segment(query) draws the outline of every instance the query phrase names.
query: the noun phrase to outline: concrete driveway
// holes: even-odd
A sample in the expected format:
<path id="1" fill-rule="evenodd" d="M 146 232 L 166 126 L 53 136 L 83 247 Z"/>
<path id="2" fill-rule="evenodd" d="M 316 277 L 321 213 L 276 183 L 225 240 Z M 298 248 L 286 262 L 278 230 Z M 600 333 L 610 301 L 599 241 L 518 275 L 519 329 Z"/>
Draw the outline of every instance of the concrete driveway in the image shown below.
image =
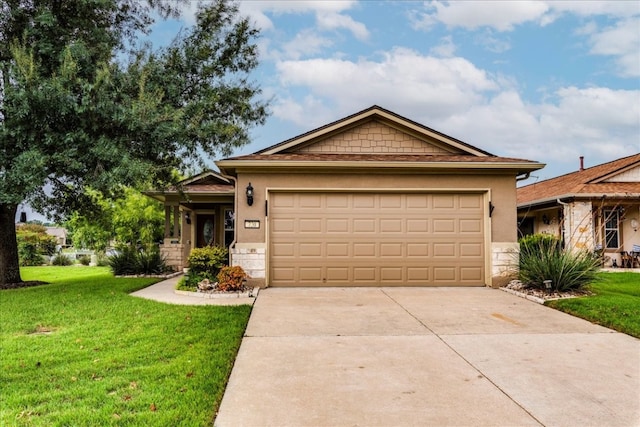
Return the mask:
<path id="1" fill-rule="evenodd" d="M 640 340 L 598 326 L 501 291 L 487 288 L 304 288 L 284 289 L 262 289 L 255 304 L 215 425 L 220 426 L 615 426 L 640 426 Z"/>

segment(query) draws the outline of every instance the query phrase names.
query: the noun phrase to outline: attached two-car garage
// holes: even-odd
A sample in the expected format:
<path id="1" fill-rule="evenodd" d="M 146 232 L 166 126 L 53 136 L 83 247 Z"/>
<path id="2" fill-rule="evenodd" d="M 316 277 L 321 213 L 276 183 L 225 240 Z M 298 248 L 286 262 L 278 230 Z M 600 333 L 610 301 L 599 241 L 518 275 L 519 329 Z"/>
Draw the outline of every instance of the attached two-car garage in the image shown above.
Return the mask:
<path id="1" fill-rule="evenodd" d="M 354 191 L 274 191 L 269 193 L 268 206 L 268 284 L 274 286 L 483 286 L 485 282 L 486 227 L 485 220 L 487 204 L 484 192 Z"/>

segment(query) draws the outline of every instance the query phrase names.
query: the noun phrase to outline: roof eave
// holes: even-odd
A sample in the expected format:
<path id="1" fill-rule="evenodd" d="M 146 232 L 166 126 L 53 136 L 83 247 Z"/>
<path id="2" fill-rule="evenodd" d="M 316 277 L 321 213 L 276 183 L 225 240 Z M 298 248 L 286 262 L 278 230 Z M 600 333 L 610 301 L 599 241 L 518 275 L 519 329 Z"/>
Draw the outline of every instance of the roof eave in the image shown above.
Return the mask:
<path id="1" fill-rule="evenodd" d="M 222 160 L 215 163 L 219 169 L 226 174 L 232 175 L 239 169 L 295 169 L 300 168 L 320 170 L 325 169 L 406 169 L 416 170 L 425 169 L 445 170 L 450 169 L 517 171 L 518 174 L 534 171 L 543 168 L 546 164 L 523 162 L 425 162 L 387 161 L 316 161 L 308 160 L 304 161 L 270 160 Z"/>
<path id="2" fill-rule="evenodd" d="M 517 209 L 528 208 L 555 202 L 559 199 L 562 201 L 567 201 L 564 199 L 640 199 L 640 193 L 568 193 L 561 195 L 555 196 L 519 203 L 517 205 Z"/>

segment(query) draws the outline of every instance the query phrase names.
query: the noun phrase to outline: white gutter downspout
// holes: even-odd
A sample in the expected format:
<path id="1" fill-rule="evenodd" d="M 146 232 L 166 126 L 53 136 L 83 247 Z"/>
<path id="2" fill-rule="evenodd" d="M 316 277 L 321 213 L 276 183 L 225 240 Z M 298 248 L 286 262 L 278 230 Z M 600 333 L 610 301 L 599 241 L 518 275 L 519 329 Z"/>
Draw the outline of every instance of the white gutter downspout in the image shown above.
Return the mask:
<path id="1" fill-rule="evenodd" d="M 530 176 L 531 172 L 527 172 L 523 175 L 525 176 L 517 176 L 516 178 L 516 182 L 528 179 Z"/>
<path id="2" fill-rule="evenodd" d="M 565 227 L 568 240 L 567 244 L 570 246 L 571 234 L 571 218 L 566 217 L 571 215 L 571 210 L 567 208 L 569 205 L 569 203 L 562 202 L 560 198 L 557 198 L 557 203 L 563 206 L 563 214 L 565 221 Z"/>

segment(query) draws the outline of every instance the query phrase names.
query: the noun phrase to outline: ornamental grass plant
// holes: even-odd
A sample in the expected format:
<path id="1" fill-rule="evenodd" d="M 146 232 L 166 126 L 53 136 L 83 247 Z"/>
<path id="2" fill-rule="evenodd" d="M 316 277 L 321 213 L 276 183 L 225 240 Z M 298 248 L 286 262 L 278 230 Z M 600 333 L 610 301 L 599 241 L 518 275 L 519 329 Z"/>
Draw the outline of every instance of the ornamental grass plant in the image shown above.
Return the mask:
<path id="1" fill-rule="evenodd" d="M 600 269 L 600 260 L 590 252 L 584 251 L 573 251 L 562 248 L 561 242 L 552 236 L 534 235 L 520 241 L 521 246 L 519 262 L 519 278 L 525 286 L 545 290 L 544 280 L 551 280 L 551 291 L 557 292 L 578 291 L 598 279 L 598 273 Z"/>

